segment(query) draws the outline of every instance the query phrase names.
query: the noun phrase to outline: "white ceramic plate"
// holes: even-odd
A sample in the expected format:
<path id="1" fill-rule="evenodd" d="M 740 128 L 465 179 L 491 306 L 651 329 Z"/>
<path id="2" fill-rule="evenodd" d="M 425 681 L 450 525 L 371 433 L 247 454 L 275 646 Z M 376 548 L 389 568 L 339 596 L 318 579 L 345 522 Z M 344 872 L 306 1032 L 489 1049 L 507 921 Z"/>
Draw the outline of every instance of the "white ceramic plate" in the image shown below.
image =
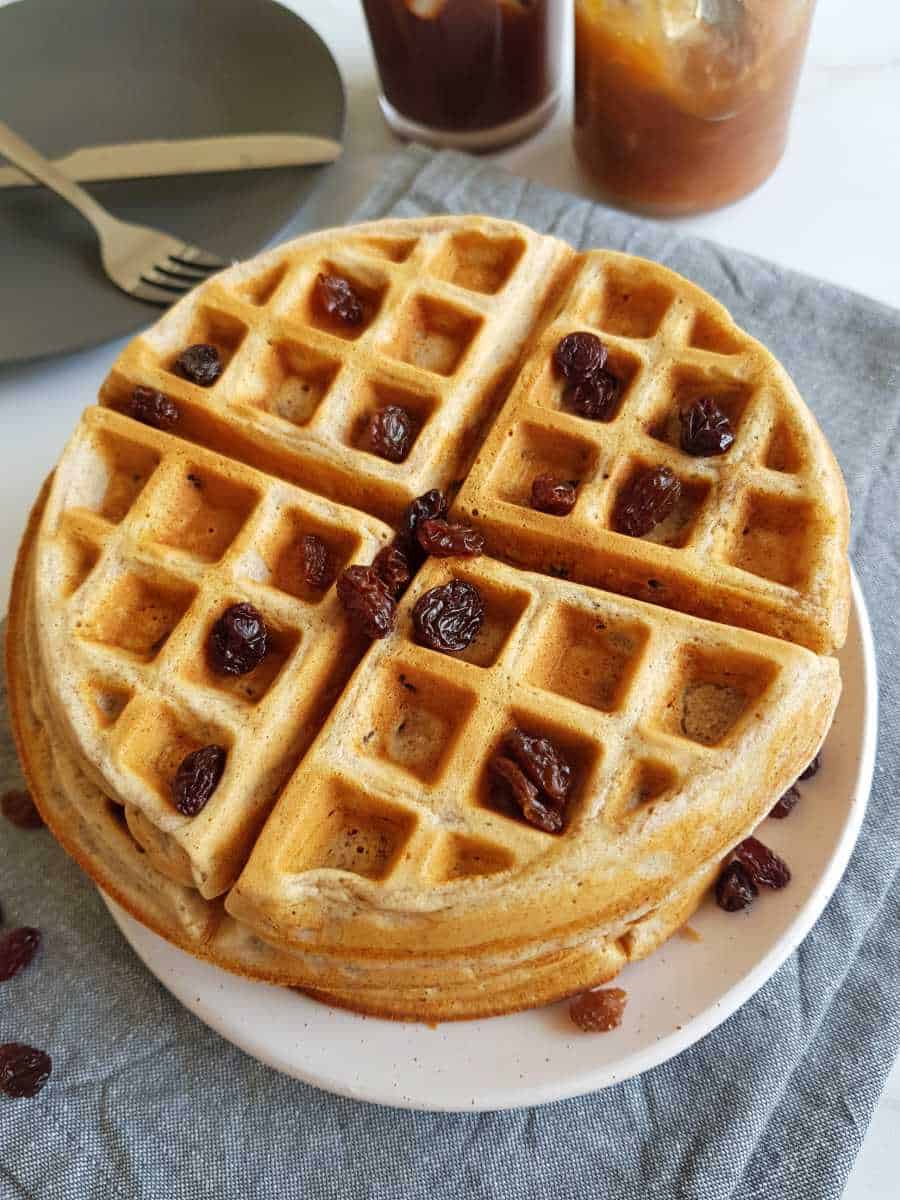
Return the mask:
<path id="1" fill-rule="evenodd" d="M 764 840 L 786 857 L 794 876 L 785 892 L 762 894 L 748 913 L 726 914 L 708 900 L 690 923 L 702 941 L 676 936 L 646 961 L 627 967 L 618 980 L 630 995 L 623 1026 L 608 1035 L 579 1035 L 569 1021 L 565 1003 L 512 1016 L 432 1027 L 367 1018 L 327 1007 L 293 991 L 242 979 L 204 963 L 171 946 L 104 897 L 120 929 L 149 969 L 182 1003 L 216 1031 L 254 1057 L 294 1077 L 341 1095 L 399 1107 L 456 1111 L 491 1110 L 544 1103 L 603 1088 L 644 1071 L 678 1054 L 715 1028 L 762 986 L 808 933 L 841 878 L 861 825 L 872 777 L 877 720 L 876 672 L 870 628 L 861 591 L 854 575 L 849 637 L 840 657 L 844 689 L 836 718 L 824 748 L 824 770 L 801 787 L 802 800 L 788 820 L 766 822 Z"/>

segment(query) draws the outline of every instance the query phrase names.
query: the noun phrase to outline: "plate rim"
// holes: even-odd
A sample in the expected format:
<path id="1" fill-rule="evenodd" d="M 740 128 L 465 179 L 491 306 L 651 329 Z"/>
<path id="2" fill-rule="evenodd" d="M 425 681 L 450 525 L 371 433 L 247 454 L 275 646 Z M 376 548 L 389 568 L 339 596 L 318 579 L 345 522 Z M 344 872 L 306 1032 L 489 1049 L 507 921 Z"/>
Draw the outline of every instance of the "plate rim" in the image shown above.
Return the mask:
<path id="1" fill-rule="evenodd" d="M 123 935 L 142 963 L 176 1000 L 227 1041 L 272 1069 L 334 1095 L 398 1109 L 431 1112 L 496 1112 L 537 1106 L 596 1092 L 635 1077 L 677 1056 L 707 1036 L 751 999 L 777 971 L 811 931 L 838 886 L 852 855 L 868 806 L 874 769 L 878 724 L 878 683 L 874 641 L 866 603 L 856 571 L 850 564 L 852 616 L 858 626 L 863 684 L 863 713 L 857 781 L 849 814 L 822 877 L 780 937 L 746 974 L 716 1000 L 671 1033 L 628 1055 L 621 1066 L 606 1064 L 574 1077 L 569 1075 L 553 1081 L 512 1086 L 502 1085 L 487 1104 L 474 1099 L 471 1104 L 442 1103 L 438 1097 L 427 1102 L 409 1096 L 387 1095 L 370 1084 L 356 1087 L 333 1079 L 312 1067 L 288 1065 L 264 1040 L 217 1018 L 217 1011 L 203 1003 L 194 986 L 177 989 L 177 979 L 153 968 L 153 950 L 184 956 L 191 964 L 198 961 L 140 924 L 98 887 L 99 893 Z M 341 1015 L 357 1019 L 369 1026 L 414 1024 L 381 1020 L 341 1010 Z M 202 964 L 228 981 L 233 978 L 228 972 L 206 963 Z M 492 1022 L 510 1019 L 502 1016 L 488 1019 Z M 317 1007 L 329 1008 L 309 998 Z"/>

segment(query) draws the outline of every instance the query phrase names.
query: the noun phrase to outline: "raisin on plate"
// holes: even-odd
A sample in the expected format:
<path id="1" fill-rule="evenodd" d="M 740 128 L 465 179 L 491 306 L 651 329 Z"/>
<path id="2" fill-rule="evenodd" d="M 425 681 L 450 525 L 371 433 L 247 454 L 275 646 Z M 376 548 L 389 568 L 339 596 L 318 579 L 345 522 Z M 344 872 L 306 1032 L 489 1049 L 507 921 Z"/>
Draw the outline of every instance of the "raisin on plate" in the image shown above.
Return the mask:
<path id="1" fill-rule="evenodd" d="M 757 887 L 762 886 L 777 890 L 783 888 L 790 882 L 791 874 L 787 864 L 772 850 L 754 837 L 748 837 L 735 848 L 734 855 Z"/>
<path id="2" fill-rule="evenodd" d="M 780 798 L 773 807 L 769 813 L 769 817 L 776 819 L 785 819 L 793 810 L 800 798 L 800 792 L 796 785 L 792 785 Z"/>
<path id="3" fill-rule="evenodd" d="M 740 911 L 750 906 L 758 894 L 758 889 L 743 866 L 738 861 L 732 861 L 725 866 L 719 876 L 715 885 L 716 901 L 720 908 L 728 912 Z"/>
<path id="4" fill-rule="evenodd" d="M 582 1032 L 607 1032 L 619 1026 L 622 1020 L 627 1001 L 627 994 L 623 989 L 614 987 L 587 991 L 575 997 L 570 1001 L 569 1010 L 570 1019 Z"/>

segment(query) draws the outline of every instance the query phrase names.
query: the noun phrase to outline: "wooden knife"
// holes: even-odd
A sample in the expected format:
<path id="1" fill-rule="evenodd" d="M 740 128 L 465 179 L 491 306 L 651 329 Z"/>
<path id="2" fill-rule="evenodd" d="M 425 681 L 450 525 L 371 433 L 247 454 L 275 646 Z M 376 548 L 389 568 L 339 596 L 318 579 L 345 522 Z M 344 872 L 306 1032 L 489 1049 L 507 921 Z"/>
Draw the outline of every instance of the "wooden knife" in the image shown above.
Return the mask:
<path id="1" fill-rule="evenodd" d="M 80 148 L 56 160 L 54 165 L 70 178 L 79 182 L 118 180 L 321 164 L 334 161 L 342 153 L 341 143 L 328 138 L 296 134 L 249 134 L 185 139 L 140 141 Z M 0 167 L 0 188 L 37 186 L 34 181 L 14 167 Z"/>

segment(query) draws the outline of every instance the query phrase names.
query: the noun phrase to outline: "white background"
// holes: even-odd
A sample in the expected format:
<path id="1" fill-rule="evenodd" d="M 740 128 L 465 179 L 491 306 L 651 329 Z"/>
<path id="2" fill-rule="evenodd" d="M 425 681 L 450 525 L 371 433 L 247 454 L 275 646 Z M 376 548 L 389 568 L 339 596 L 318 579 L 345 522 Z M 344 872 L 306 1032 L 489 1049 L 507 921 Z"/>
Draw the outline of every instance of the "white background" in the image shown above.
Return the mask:
<path id="1" fill-rule="evenodd" d="M 679 221 L 681 227 L 845 285 L 900 307 L 900 5 L 894 0 L 819 0 L 807 67 L 802 79 L 789 150 L 776 175 L 751 197 L 721 212 Z M 119 342 L 47 363 L 0 369 L 0 467 L 4 516 L 0 526 L 0 590 L 7 593 L 16 546 L 31 502 L 85 404 L 89 402 L 119 347 Z M 344 212 L 363 195 L 394 143 L 378 115 L 374 69 L 359 0 L 291 0 L 291 6 L 321 33 L 336 56 L 348 89 L 349 118 L 346 154 L 310 208 L 310 219 L 325 225 L 336 201 Z M 845 1193 L 845 1200 L 896 1200 L 900 1190 L 900 1068 L 895 1068 Z M 554 122 L 531 142 L 495 156 L 512 170 L 569 191 L 588 190 L 570 149 L 571 106 L 568 95 Z"/>

